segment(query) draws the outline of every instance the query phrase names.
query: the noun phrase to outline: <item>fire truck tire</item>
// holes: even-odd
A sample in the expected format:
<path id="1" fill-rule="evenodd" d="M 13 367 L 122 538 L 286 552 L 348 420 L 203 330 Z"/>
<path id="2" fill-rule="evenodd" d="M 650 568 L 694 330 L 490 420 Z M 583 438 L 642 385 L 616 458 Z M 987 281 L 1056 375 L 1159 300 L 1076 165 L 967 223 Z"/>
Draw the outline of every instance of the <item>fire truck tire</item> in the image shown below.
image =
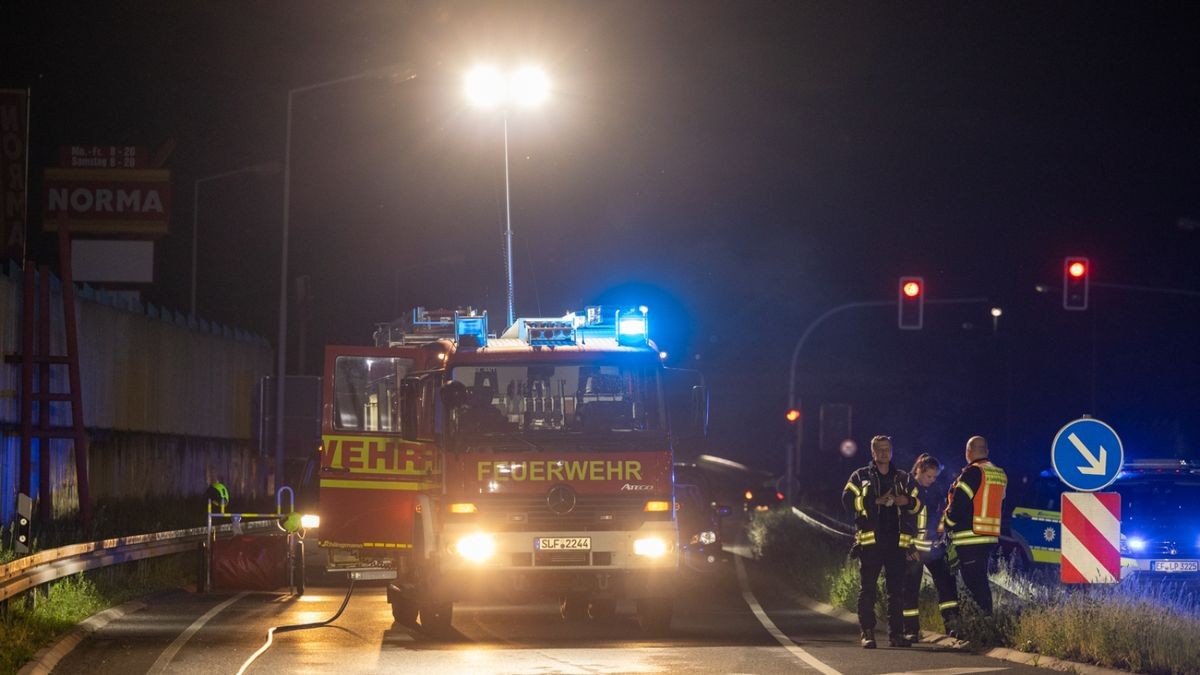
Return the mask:
<path id="1" fill-rule="evenodd" d="M 637 600 L 637 618 L 641 629 L 644 633 L 652 635 L 660 635 L 669 631 L 673 610 L 673 604 L 670 598 L 645 598 Z"/>
<path id="2" fill-rule="evenodd" d="M 588 610 L 588 615 L 594 620 L 608 620 L 615 616 L 616 610 L 616 601 L 612 599 L 593 599 L 590 604 Z"/>
<path id="3" fill-rule="evenodd" d="M 588 617 L 589 607 L 589 599 L 586 593 L 568 593 L 560 597 L 560 613 L 563 619 L 570 621 L 583 621 Z"/>
<path id="4" fill-rule="evenodd" d="M 410 599 L 397 595 L 392 598 L 391 607 L 392 614 L 394 621 L 400 624 L 408 626 L 417 626 L 418 608 L 415 602 Z"/>
<path id="5" fill-rule="evenodd" d="M 450 627 L 452 621 L 453 609 L 452 603 L 446 602 L 425 605 L 421 605 L 418 612 L 420 625 L 423 630 L 435 634 L 447 631 Z"/>

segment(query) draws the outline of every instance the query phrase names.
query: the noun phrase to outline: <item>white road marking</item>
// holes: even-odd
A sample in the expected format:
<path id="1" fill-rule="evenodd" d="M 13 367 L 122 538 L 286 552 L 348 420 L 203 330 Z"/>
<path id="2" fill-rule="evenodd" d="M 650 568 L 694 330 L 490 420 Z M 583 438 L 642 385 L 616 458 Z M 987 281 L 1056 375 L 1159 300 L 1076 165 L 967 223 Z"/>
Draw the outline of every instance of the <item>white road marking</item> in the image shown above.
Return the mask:
<path id="1" fill-rule="evenodd" d="M 214 607 L 197 619 L 174 640 L 161 654 L 147 672 L 147 675 L 157 675 L 164 672 L 174 657 L 189 640 L 196 633 L 211 619 L 227 607 L 249 594 L 248 590 L 238 594 Z"/>
<path id="2" fill-rule="evenodd" d="M 896 670 L 895 673 L 888 673 L 883 675 L 967 675 L 971 673 L 995 673 L 996 670 L 1008 670 L 1008 668 L 931 668 L 928 670 Z"/>
<path id="3" fill-rule="evenodd" d="M 743 597 L 758 620 L 775 639 L 794 656 L 818 671 L 827 675 L 841 675 L 841 673 L 821 661 L 798 645 L 779 629 L 766 613 L 750 590 L 747 577 L 742 560 L 740 556 L 734 556 L 738 579 Z"/>

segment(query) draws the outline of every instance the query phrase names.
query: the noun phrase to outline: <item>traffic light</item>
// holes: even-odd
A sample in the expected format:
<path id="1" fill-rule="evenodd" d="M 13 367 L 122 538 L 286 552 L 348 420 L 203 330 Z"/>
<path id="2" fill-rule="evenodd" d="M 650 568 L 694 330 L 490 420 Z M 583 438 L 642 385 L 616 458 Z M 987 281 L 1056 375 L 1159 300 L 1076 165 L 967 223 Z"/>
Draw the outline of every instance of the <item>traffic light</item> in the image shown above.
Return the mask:
<path id="1" fill-rule="evenodd" d="M 801 416 L 801 411 L 797 408 L 790 408 L 785 415 L 788 422 L 793 424 L 797 423 Z"/>
<path id="2" fill-rule="evenodd" d="M 1088 309 L 1088 293 L 1089 287 L 1090 265 L 1088 258 L 1084 257 L 1065 257 L 1063 265 L 1063 306 L 1065 310 L 1082 311 Z"/>
<path id="3" fill-rule="evenodd" d="M 924 286 L 923 277 L 911 276 L 904 276 L 899 278 L 898 293 L 898 327 L 903 330 L 921 330 L 923 325 Z"/>

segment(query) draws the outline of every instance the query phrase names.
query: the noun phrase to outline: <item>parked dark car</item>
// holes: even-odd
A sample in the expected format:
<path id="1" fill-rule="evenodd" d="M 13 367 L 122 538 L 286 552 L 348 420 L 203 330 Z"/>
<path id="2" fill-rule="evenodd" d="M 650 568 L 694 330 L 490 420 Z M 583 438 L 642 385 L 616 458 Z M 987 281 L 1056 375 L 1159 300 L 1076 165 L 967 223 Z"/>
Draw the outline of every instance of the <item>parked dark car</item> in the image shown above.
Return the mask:
<path id="1" fill-rule="evenodd" d="M 690 568 L 702 571 L 713 569 L 727 558 L 723 555 L 723 540 L 721 530 L 721 519 L 731 513 L 730 508 L 717 502 L 711 482 L 701 469 L 695 465 L 676 463 L 675 470 L 676 515 L 680 534 L 680 543 L 684 556 L 684 561 Z"/>

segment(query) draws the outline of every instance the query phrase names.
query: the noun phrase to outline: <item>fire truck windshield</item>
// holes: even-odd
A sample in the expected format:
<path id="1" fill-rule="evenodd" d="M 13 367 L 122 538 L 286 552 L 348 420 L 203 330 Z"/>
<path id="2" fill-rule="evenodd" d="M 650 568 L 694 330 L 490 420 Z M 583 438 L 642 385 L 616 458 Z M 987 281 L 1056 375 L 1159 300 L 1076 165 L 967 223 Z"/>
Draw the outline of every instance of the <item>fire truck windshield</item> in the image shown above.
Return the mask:
<path id="1" fill-rule="evenodd" d="M 665 434 L 657 369 L 641 365 L 563 365 L 530 364 L 487 367 L 455 367 L 450 378 L 466 387 L 465 402 L 452 412 L 452 427 L 461 435 L 520 435 L 526 438 L 567 434 Z"/>

